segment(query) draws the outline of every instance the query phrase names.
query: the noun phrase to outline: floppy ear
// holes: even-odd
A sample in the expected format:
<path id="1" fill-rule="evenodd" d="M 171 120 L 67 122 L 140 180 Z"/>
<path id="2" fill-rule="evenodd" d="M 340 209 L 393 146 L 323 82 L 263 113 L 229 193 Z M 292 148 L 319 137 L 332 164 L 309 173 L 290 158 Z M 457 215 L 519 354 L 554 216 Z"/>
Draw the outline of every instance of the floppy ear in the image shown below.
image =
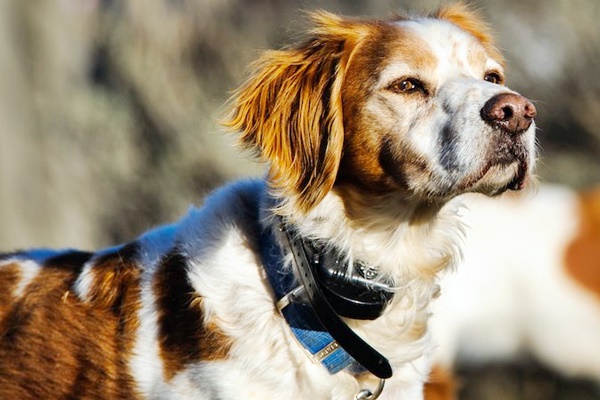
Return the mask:
<path id="1" fill-rule="evenodd" d="M 458 2 L 446 6 L 440 9 L 435 15 L 436 18 L 446 20 L 456 25 L 476 38 L 484 47 L 490 56 L 502 64 L 504 63 L 503 56 L 496 46 L 494 40 L 491 29 L 478 10 L 464 3 Z"/>
<path id="2" fill-rule="evenodd" d="M 282 212 L 288 207 L 303 212 L 309 211 L 332 189 L 340 162 L 344 138 L 341 96 L 341 91 L 348 59 L 359 33 L 349 20 L 344 20 L 332 14 L 322 12 L 311 15 L 316 25 L 309 40 L 297 47 L 265 53 L 254 65 L 255 72 L 243 86 L 234 94 L 232 115 L 226 125 L 241 132 L 241 142 L 243 146 L 256 150 L 264 160 L 270 162 L 269 183 L 284 203 L 280 205 Z"/>

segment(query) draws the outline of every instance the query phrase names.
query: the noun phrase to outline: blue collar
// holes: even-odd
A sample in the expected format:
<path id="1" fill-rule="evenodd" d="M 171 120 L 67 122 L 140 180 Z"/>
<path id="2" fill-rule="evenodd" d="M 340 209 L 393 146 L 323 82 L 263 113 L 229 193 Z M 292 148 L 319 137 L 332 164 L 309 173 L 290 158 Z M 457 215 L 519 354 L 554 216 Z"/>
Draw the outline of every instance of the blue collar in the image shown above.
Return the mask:
<path id="1" fill-rule="evenodd" d="M 330 331 L 323 325 L 323 314 L 319 315 L 316 309 L 318 305 L 313 300 L 311 293 L 306 293 L 304 289 L 307 281 L 298 282 L 291 267 L 284 267 L 284 253 L 273 231 L 279 229 L 284 238 L 289 233 L 284 231 L 283 222 L 280 227 L 268 228 L 262 231 L 260 247 L 262 263 L 275 297 L 278 311 L 282 314 L 299 344 L 305 349 L 312 360 L 322 364 L 332 374 L 345 370 L 354 373 L 360 373 L 369 370 L 381 378 L 387 378 L 391 376 L 391 369 L 386 359 L 365 343 L 344 324 L 337 314 L 329 319 L 337 319 L 337 323 L 344 325 L 345 330 L 341 330 L 330 324 L 335 331 Z M 342 347 L 342 343 L 346 344 L 346 348 Z M 348 347 L 348 342 L 353 345 Z"/>
<path id="2" fill-rule="evenodd" d="M 335 340 L 320 322 L 314 310 L 301 294 L 301 287 L 295 277 L 291 268 L 284 268 L 282 250 L 270 228 L 262 231 L 261 244 L 261 256 L 264 268 L 276 300 L 278 310 L 283 316 L 290 327 L 294 336 L 299 343 L 308 353 L 311 359 L 324 365 L 330 373 L 334 374 L 348 368 L 353 372 L 364 372 L 364 368 L 351 357 Z"/>

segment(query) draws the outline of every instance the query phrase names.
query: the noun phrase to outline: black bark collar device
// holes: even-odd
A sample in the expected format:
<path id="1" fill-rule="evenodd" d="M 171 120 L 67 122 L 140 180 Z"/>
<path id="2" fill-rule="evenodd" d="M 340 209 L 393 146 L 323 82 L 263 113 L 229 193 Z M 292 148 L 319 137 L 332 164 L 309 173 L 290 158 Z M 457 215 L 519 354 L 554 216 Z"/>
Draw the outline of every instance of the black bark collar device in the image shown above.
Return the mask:
<path id="1" fill-rule="evenodd" d="M 383 380 L 392 376 L 392 370 L 387 359 L 365 342 L 346 325 L 340 316 L 356 319 L 376 319 L 381 315 L 393 297 L 391 285 L 379 279 L 376 269 L 356 261 L 353 266 L 349 266 L 340 252 L 316 241 L 311 241 L 301 238 L 294 228 L 280 220 L 277 228 L 288 242 L 289 250 L 293 253 L 295 274 L 283 270 L 282 249 L 274 249 L 277 242 L 270 232 L 263 232 L 261 252 L 268 278 L 278 300 L 278 308 L 286 318 L 296 337 L 306 349 L 313 346 L 306 344 L 312 339 L 298 336 L 310 330 L 320 333 L 325 333 L 333 341 L 322 350 L 308 349 L 316 360 L 320 361 L 334 374 L 339 368 L 330 368 L 327 364 L 327 359 L 333 351 L 339 347 L 359 364 L 360 369 L 367 370 Z M 319 326 L 306 329 L 315 324 Z M 351 364 L 346 363 L 344 368 Z"/>
<path id="2" fill-rule="evenodd" d="M 359 261 L 354 262 L 354 266 L 349 266 L 345 258 L 338 250 L 333 248 L 327 249 L 319 242 L 304 240 L 288 227 L 284 229 L 297 265 L 302 265 L 302 269 L 307 269 L 312 274 L 317 286 L 337 314 L 348 318 L 366 320 L 374 320 L 382 314 L 393 297 L 393 292 L 389 283 L 377 281 L 378 274 L 377 270 Z"/>

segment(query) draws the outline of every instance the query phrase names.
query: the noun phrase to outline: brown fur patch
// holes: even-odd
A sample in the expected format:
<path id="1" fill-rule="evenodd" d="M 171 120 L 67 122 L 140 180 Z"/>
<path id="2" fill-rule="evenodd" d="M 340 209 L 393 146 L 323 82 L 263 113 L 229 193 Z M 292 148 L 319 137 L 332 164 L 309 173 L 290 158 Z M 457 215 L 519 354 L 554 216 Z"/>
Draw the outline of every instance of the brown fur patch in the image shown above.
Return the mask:
<path id="1" fill-rule="evenodd" d="M 0 321 L 4 315 L 10 308 L 13 298 L 13 294 L 21 279 L 21 268 L 15 263 L 11 263 L 6 265 L 0 266 Z"/>
<path id="2" fill-rule="evenodd" d="M 7 312 L 0 324 L 0 398 L 12 399 L 119 398 L 136 398 L 137 394 L 127 366 L 131 345 L 136 333 L 136 306 L 139 300 L 139 287 L 134 284 L 123 290 L 123 305 L 116 314 L 110 310 L 80 301 L 77 296 L 70 294 L 83 265 L 90 257 L 90 253 L 70 252 L 50 259 L 28 286 L 26 292 Z"/>
<path id="3" fill-rule="evenodd" d="M 423 162 L 401 137 L 395 137 L 392 141 L 387 135 L 389 128 L 380 124 L 390 122 L 364 114 L 367 99 L 372 96 L 382 69 L 386 67 L 386 63 L 402 62 L 408 65 L 415 71 L 422 71 L 425 76 L 437 66 L 437 59 L 420 39 L 396 25 L 388 24 L 379 24 L 357 49 L 348 68 L 345 85 L 342 94 L 345 131 L 344 156 L 342 160 L 335 188 L 342 194 L 351 219 L 357 219 L 361 209 L 370 208 L 382 199 L 376 199 L 391 192 L 396 194 L 408 189 L 407 175 L 428 177 L 427 163 Z"/>
<path id="4" fill-rule="evenodd" d="M 456 389 L 456 383 L 451 372 L 444 368 L 439 366 L 434 366 L 434 367 L 424 388 L 424 400 L 454 400 L 457 398 Z"/>
<path id="5" fill-rule="evenodd" d="M 568 273 L 572 277 L 580 284 L 597 295 L 600 300 L 600 189 L 585 194 L 581 197 L 580 206 L 580 219 L 579 232 L 577 236 L 567 248 L 565 255 L 565 266 Z"/>
<path id="6" fill-rule="evenodd" d="M 357 43 L 368 30 L 368 24 L 357 20 L 343 19 L 332 14 L 321 12 L 312 15 L 315 26 L 309 39 L 296 47 L 266 53 L 252 68 L 256 71 L 233 98 L 233 113 L 226 125 L 242 132 L 241 143 L 246 147 L 256 150 L 270 165 L 270 184 L 285 198 L 296 199 L 290 206 L 302 212 L 308 211 L 324 197 L 333 187 L 342 154 L 344 130 L 343 126 L 341 93 L 347 64 Z"/>
<path id="7" fill-rule="evenodd" d="M 93 279 L 87 294 L 90 302 L 97 306 L 111 309 L 115 315 L 118 315 L 123 307 L 134 306 L 135 309 L 139 306 L 127 302 L 127 296 L 129 288 L 135 285 L 139 285 L 141 270 L 135 259 L 137 251 L 137 245 L 135 242 L 125 246 L 117 251 L 104 255 L 94 260 L 94 264 L 90 271 L 93 277 Z M 137 329 L 137 326 L 131 328 Z"/>
<path id="8" fill-rule="evenodd" d="M 161 355 L 164 364 L 165 378 L 169 380 L 190 363 L 201 361 L 209 361 L 225 359 L 228 355 L 231 344 L 230 339 L 220 331 L 215 323 L 205 323 L 202 308 L 202 299 L 194 290 L 188 280 L 187 271 L 187 261 L 184 256 L 176 253 L 167 256 L 162 263 L 157 271 L 153 285 L 158 309 L 159 339 Z"/>

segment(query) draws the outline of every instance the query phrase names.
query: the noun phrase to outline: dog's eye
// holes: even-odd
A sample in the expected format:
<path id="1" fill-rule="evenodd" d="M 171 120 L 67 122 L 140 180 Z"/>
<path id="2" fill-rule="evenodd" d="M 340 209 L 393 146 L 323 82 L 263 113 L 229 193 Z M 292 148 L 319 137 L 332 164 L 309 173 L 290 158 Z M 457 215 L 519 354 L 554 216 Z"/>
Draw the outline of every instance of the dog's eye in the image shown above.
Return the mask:
<path id="1" fill-rule="evenodd" d="M 494 84 L 501 84 L 503 83 L 503 79 L 501 75 L 497 72 L 493 71 L 485 74 L 484 79 L 484 80 Z"/>
<path id="2" fill-rule="evenodd" d="M 401 78 L 391 83 L 387 88 L 389 91 L 400 94 L 409 94 L 417 92 L 420 92 L 427 95 L 427 91 L 424 84 L 419 80 L 415 78 Z"/>

